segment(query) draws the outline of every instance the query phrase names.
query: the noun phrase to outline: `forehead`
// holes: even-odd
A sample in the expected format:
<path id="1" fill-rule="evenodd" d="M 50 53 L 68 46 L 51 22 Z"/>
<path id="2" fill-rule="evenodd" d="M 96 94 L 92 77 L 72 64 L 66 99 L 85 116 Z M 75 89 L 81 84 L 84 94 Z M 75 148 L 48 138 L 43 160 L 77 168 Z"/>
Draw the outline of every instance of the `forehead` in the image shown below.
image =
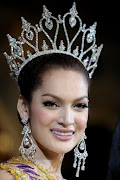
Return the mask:
<path id="1" fill-rule="evenodd" d="M 43 78 L 43 84 L 41 88 L 40 88 L 43 93 L 45 92 L 48 93 L 55 93 L 57 95 L 62 95 L 69 94 L 67 95 L 74 94 L 72 95 L 79 94 L 77 95 L 82 94 L 87 95 L 88 93 L 88 84 L 84 76 L 79 72 L 71 70 L 58 69 L 56 70 L 51 70 L 46 73 Z"/>

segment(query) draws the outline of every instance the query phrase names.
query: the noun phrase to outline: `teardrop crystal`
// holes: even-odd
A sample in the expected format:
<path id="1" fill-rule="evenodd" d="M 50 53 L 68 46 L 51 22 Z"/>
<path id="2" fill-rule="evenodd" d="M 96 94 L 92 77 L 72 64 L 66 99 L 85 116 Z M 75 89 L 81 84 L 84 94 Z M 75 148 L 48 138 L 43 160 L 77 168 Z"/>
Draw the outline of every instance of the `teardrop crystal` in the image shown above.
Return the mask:
<path id="1" fill-rule="evenodd" d="M 52 30 L 53 26 L 53 22 L 49 19 L 48 18 L 45 22 L 45 25 L 47 29 Z"/>
<path id="2" fill-rule="evenodd" d="M 72 28 L 76 25 L 76 21 L 75 17 L 72 17 L 72 15 L 69 19 L 69 23 Z"/>

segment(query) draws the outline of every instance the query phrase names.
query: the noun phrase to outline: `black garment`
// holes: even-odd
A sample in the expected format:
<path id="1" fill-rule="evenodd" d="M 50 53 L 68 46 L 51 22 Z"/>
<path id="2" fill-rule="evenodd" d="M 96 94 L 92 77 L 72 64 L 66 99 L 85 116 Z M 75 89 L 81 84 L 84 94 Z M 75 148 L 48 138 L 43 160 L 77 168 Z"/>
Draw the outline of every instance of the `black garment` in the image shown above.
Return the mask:
<path id="1" fill-rule="evenodd" d="M 120 180 L 120 119 L 119 121 L 116 128 L 113 136 L 112 145 L 111 149 L 109 162 L 108 167 L 108 173 L 107 180 Z"/>

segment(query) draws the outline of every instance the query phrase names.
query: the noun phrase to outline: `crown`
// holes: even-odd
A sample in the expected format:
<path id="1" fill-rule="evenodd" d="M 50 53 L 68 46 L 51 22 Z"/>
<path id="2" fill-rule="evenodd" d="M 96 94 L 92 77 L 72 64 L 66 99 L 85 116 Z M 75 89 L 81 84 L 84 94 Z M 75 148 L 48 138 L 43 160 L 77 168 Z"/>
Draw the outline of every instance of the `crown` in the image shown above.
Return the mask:
<path id="1" fill-rule="evenodd" d="M 58 18 L 54 17 L 51 12 L 47 9 L 45 5 L 43 7 L 43 12 L 42 17 L 39 22 L 40 23 L 33 26 L 22 17 L 21 19 L 22 21 L 22 31 L 21 35 L 17 40 L 9 35 L 10 34 L 7 35 L 11 49 L 11 53 L 10 57 L 6 52 L 4 54 L 6 57 L 8 64 L 10 68 L 12 77 L 17 81 L 20 72 L 25 65 L 32 60 L 37 57 L 42 55 L 56 53 L 60 53 L 72 56 L 79 60 L 82 63 L 89 74 L 90 79 L 91 78 L 95 69 L 96 69 L 99 56 L 103 47 L 103 43 L 98 47 L 97 48 L 95 35 L 96 33 L 96 27 L 97 23 L 96 22 L 91 26 L 88 28 L 86 28 L 86 24 L 82 24 L 82 21 L 78 14 L 76 7 L 76 3 L 74 2 L 72 7 L 68 13 L 64 14 L 63 18 L 61 18 L 61 15 L 58 15 Z M 64 33 L 65 39 L 65 40 L 60 40 L 59 45 L 57 45 L 57 41 L 59 38 L 59 33 L 60 29 L 61 25 Z M 72 39 L 71 41 L 69 37 L 71 33 L 71 32 L 75 27 L 78 27 L 78 30 Z M 82 34 L 79 41 L 79 45 L 76 45 L 74 49 L 73 50 L 73 45 L 79 36 L 81 34 Z M 43 39 L 42 43 L 39 37 L 39 33 L 43 33 L 47 40 Z M 24 50 L 24 45 L 26 45 L 32 50 Z M 67 22 L 71 29 L 69 34 L 68 32 L 67 25 Z M 51 32 L 54 31 L 54 36 L 53 38 L 51 37 L 49 32 Z M 86 42 L 88 46 L 86 50 L 85 48 L 85 44 Z M 54 29 L 54 24 L 56 24 L 56 26 Z M 49 41 L 49 46 L 47 42 L 47 41 Z M 40 43 L 41 47 L 39 49 Z M 65 42 L 66 40 L 66 45 L 65 46 Z M 33 41 L 34 39 L 34 43 L 32 43 Z"/>

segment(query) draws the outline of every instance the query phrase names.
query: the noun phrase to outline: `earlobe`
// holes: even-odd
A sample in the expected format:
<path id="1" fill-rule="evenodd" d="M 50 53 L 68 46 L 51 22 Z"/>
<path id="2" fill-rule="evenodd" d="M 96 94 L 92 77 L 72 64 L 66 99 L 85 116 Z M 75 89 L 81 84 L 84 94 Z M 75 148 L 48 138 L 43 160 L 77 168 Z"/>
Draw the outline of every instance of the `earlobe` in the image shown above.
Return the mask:
<path id="1" fill-rule="evenodd" d="M 27 102 L 22 95 L 19 95 L 19 96 L 17 104 L 17 109 L 22 120 L 24 117 L 29 119 L 29 107 Z"/>

